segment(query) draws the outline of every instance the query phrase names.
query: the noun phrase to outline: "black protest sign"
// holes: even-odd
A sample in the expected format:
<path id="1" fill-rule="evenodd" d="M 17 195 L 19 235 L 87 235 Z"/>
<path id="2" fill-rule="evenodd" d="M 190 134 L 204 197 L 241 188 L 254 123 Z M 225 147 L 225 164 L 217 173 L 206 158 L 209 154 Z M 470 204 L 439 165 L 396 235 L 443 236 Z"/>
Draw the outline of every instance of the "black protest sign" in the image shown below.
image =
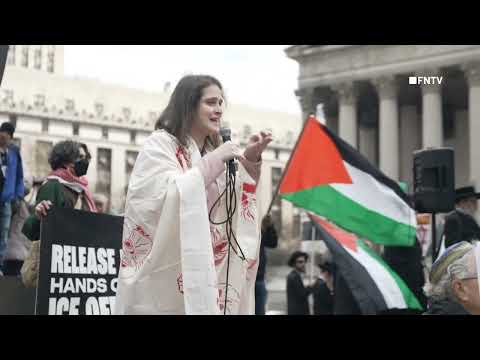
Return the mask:
<path id="1" fill-rule="evenodd" d="M 123 217 L 92 213 L 70 209 L 57 209 L 53 208 L 42 223 L 41 236 L 41 248 L 39 282 L 37 291 L 36 314 L 45 315 L 108 315 L 113 314 L 120 260 L 120 252 L 122 241 Z"/>

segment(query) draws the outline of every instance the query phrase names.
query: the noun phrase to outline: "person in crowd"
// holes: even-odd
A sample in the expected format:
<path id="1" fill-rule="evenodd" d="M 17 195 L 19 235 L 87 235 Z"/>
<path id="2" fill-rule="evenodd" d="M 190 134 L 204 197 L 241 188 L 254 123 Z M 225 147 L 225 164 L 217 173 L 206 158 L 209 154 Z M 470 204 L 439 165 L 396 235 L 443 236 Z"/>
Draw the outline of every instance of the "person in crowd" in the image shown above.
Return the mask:
<path id="1" fill-rule="evenodd" d="M 325 261 L 322 263 L 318 264 L 320 271 L 321 277 L 315 283 L 313 287 L 312 291 L 314 302 L 313 309 L 314 315 L 333 315 L 333 295 L 334 291 L 333 286 L 333 263 L 329 261 Z"/>
<path id="2" fill-rule="evenodd" d="M 0 275 L 2 274 L 3 264 L 7 249 L 7 245 L 11 222 L 12 214 L 18 210 L 18 205 L 25 195 L 22 159 L 19 148 L 12 142 L 15 130 L 14 126 L 8 122 L 0 124 L 0 218 Z"/>
<path id="3" fill-rule="evenodd" d="M 425 291 L 427 295 L 429 303 L 428 309 L 425 314 L 430 315 L 480 315 L 480 296 L 475 251 L 475 247 L 466 241 L 462 241 L 447 248 L 443 254 L 434 262 L 429 276 L 430 281 L 425 287 Z"/>
<path id="4" fill-rule="evenodd" d="M 309 258 L 307 253 L 300 251 L 295 251 L 291 256 L 287 264 L 294 269 L 287 275 L 287 315 L 310 315 L 308 300 L 308 296 L 312 293 L 313 286 L 305 286 L 303 280 L 303 276 L 306 270 L 306 264 Z"/>
<path id="5" fill-rule="evenodd" d="M 28 218 L 23 227 L 23 233 L 32 241 L 37 241 L 40 237 L 40 220 L 47 215 L 48 211 L 53 207 L 72 208 L 85 211 L 97 212 L 93 196 L 89 189 L 86 176 L 88 169 L 91 156 L 86 145 L 75 141 L 67 140 L 56 144 L 52 149 L 48 160 L 52 170 L 38 191 L 36 200 L 35 213 Z"/>
<path id="6" fill-rule="evenodd" d="M 278 244 L 278 236 L 270 214 L 264 215 L 261 225 L 261 238 L 259 262 L 255 286 L 255 315 L 265 315 L 268 294 L 265 279 L 265 274 L 267 259 L 266 248 L 276 248 Z"/>
<path id="7" fill-rule="evenodd" d="M 9 238 L 6 255 L 4 263 L 4 276 L 20 276 L 20 271 L 26 257 L 27 257 L 31 247 L 31 242 L 22 232 L 23 224 L 30 215 L 30 213 L 26 199 L 32 189 L 33 178 L 26 175 L 24 182 L 26 195 L 25 198 L 20 201 L 18 205 L 18 209 L 12 217 L 10 229 Z"/>
<path id="8" fill-rule="evenodd" d="M 444 246 L 445 248 L 462 241 L 480 240 L 480 228 L 475 218 L 475 214 L 478 207 L 478 200 L 480 193 L 475 192 L 475 187 L 471 186 L 467 186 L 456 190 L 455 210 L 450 213 L 445 217 L 444 230 Z"/>
<path id="9" fill-rule="evenodd" d="M 33 242 L 29 254 L 25 260 L 21 270 L 22 279 L 25 287 L 36 287 L 38 276 L 40 256 L 40 228 L 41 220 L 46 216 L 52 207 L 74 209 L 92 212 L 97 212 L 92 193 L 90 191 L 88 185 L 88 181 L 86 177 L 91 157 L 86 145 L 75 141 L 67 140 L 58 143 L 52 148 L 48 160 L 52 170 L 38 190 L 35 209 L 33 214 L 28 217 L 23 226 L 22 231 L 27 238 Z"/>

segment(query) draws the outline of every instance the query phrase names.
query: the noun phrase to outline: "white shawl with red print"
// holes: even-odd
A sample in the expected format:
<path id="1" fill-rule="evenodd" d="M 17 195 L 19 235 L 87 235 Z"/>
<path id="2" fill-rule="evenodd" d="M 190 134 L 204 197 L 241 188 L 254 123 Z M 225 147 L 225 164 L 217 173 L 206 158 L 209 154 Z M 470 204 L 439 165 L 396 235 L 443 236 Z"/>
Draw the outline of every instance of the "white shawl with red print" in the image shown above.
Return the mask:
<path id="1" fill-rule="evenodd" d="M 206 191 L 203 176 L 196 165 L 201 158 L 199 150 L 194 142 L 187 148 L 180 147 L 174 138 L 164 131 L 156 131 L 147 140 L 137 160 L 129 183 L 124 222 L 122 255 L 115 309 L 115 314 L 223 314 L 225 294 L 228 244 L 226 238 L 225 225 L 211 226 L 208 217 Z M 260 242 L 255 195 L 256 183 L 240 164 L 236 182 L 237 208 L 233 221 L 236 238 L 246 257 L 243 262 L 232 249 L 230 256 L 227 302 L 227 314 L 254 314 L 254 289 Z M 215 215 L 215 223 L 226 219 L 224 197 Z M 225 187 L 225 172 L 216 180 L 220 194 Z"/>

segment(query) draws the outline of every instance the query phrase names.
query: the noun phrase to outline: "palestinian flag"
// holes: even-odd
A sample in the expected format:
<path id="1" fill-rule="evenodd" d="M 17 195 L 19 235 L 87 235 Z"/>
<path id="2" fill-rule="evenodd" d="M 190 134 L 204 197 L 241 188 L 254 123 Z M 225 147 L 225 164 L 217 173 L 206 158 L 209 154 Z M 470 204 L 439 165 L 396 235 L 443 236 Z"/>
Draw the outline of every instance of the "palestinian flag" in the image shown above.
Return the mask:
<path id="1" fill-rule="evenodd" d="M 336 268 L 345 281 L 363 314 L 377 314 L 390 309 L 400 309 L 423 310 L 418 300 L 402 279 L 385 263 L 383 259 L 362 240 L 350 233 L 344 231 L 323 219 L 316 216 L 310 216 L 332 254 Z"/>
<path id="2" fill-rule="evenodd" d="M 410 206 L 408 196 L 396 182 L 386 176 L 355 149 L 338 137 L 313 117 L 309 117 L 287 166 L 279 192 L 283 199 L 287 200 L 299 207 L 324 217 L 341 227 L 360 236 L 378 244 L 401 246 L 412 246 L 415 240 L 416 230 L 416 218 L 414 209 Z"/>

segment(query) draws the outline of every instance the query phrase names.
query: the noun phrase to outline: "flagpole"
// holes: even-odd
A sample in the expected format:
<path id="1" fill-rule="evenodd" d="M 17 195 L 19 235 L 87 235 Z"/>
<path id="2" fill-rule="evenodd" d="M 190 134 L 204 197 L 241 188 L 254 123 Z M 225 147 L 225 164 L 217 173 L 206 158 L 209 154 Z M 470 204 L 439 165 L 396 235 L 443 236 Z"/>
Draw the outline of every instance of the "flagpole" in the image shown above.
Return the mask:
<path id="1" fill-rule="evenodd" d="M 277 185 L 276 189 L 272 197 L 270 204 L 266 213 L 266 215 L 270 213 L 273 203 L 278 195 L 279 189 L 283 181 L 289 167 L 294 154 L 303 135 L 310 118 L 315 116 L 312 114 L 310 115 L 309 115 L 303 126 L 302 130 L 296 142 L 292 152 L 286 165 L 282 174 L 282 176 L 280 180 Z"/>
<path id="2" fill-rule="evenodd" d="M 311 246 L 311 255 L 310 274 L 310 285 L 314 284 L 313 283 L 314 273 L 314 259 L 315 253 L 313 243 L 314 245 L 313 241 L 315 241 L 316 237 L 316 230 L 315 225 L 312 220 L 312 224 L 311 241 L 312 241 Z"/>

